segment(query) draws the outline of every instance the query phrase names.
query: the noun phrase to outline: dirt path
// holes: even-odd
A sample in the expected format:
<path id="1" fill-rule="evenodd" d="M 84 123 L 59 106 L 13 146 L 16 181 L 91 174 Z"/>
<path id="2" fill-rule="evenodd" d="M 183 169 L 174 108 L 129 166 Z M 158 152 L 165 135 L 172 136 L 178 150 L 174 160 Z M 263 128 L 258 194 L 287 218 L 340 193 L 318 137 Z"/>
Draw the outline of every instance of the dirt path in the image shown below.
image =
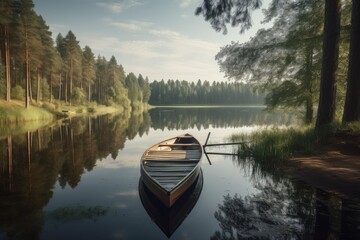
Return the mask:
<path id="1" fill-rule="evenodd" d="M 360 198 L 360 140 L 359 136 L 348 138 L 347 136 L 345 139 L 341 137 L 329 140 L 321 149 L 320 153 L 313 156 L 301 156 L 290 159 L 285 163 L 285 172 L 292 177 L 299 179 L 316 188 L 318 188 L 335 193 L 345 198 Z"/>

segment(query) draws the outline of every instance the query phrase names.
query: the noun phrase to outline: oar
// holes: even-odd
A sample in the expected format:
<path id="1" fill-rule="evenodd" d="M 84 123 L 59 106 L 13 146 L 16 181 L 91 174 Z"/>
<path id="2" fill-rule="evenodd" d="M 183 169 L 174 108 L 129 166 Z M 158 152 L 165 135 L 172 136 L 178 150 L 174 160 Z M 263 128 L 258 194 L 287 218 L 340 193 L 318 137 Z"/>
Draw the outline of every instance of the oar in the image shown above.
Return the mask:
<path id="1" fill-rule="evenodd" d="M 211 133 L 212 132 L 209 132 L 206 140 L 204 146 L 203 144 L 204 153 L 210 165 L 212 165 L 212 164 L 205 150 L 205 148 L 206 146 Z"/>
<path id="2" fill-rule="evenodd" d="M 209 163 L 209 165 L 213 165 L 212 164 L 205 150 L 204 149 L 204 153 Z"/>

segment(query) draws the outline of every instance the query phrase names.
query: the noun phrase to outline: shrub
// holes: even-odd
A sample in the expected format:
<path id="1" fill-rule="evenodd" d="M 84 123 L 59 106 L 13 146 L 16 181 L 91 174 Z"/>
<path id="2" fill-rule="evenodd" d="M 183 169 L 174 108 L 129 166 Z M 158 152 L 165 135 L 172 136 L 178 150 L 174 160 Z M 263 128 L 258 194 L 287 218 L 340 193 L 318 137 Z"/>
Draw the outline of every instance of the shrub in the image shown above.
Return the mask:
<path id="1" fill-rule="evenodd" d="M 73 89 L 72 98 L 72 102 L 77 104 L 81 104 L 85 102 L 86 100 L 86 95 L 83 89 L 79 88 L 80 87 L 76 87 Z"/>
<path id="2" fill-rule="evenodd" d="M 5 99 L 6 97 L 6 81 L 4 79 L 0 79 L 0 86 L 4 86 L 0 88 L 0 97 L 1 99 Z"/>
<path id="3" fill-rule="evenodd" d="M 11 94 L 12 98 L 14 99 L 21 100 L 25 100 L 25 90 L 19 85 L 18 85 L 13 88 L 12 87 Z"/>

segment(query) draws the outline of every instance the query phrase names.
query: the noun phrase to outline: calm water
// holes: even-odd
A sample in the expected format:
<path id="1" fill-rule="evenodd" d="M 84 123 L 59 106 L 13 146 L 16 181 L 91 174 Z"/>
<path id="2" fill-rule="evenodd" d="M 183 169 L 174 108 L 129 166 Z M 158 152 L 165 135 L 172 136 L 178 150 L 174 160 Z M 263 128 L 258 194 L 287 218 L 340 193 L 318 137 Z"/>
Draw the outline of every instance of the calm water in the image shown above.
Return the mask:
<path id="1" fill-rule="evenodd" d="M 203 181 L 194 186 L 171 210 L 164 209 L 141 185 L 139 159 L 146 148 L 164 139 L 184 133 L 191 133 L 203 144 L 209 131 L 211 133 L 210 142 L 225 142 L 227 137 L 236 132 L 250 132 L 257 128 L 274 124 L 289 125 L 293 120 L 289 116 L 264 114 L 260 108 L 231 108 L 183 109 L 161 108 L 146 113 L 129 116 L 104 116 L 97 118 L 86 118 L 74 119 L 35 131 L 12 136 L 0 136 L 0 239 L 165 239 L 169 238 L 174 239 L 360 239 L 360 201 L 342 199 L 328 193 L 313 189 L 300 182 L 293 181 L 261 168 L 255 168 L 245 161 L 232 156 L 209 155 L 212 165 L 203 157 L 202 165 Z M 209 150 L 217 152 L 232 152 L 232 148 L 214 148 Z"/>

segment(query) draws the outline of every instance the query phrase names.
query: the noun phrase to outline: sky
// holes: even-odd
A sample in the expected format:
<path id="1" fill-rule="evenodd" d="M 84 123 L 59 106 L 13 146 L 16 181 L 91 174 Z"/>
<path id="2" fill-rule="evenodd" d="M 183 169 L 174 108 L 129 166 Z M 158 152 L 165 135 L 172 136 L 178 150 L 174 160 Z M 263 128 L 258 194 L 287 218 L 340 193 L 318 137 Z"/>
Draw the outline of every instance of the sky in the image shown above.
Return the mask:
<path id="1" fill-rule="evenodd" d="M 233 42 L 245 42 L 261 28 L 262 15 L 260 10 L 253 13 L 253 28 L 244 34 L 240 34 L 238 28 L 229 29 L 227 36 L 215 31 L 203 17 L 194 15 L 196 7 L 200 5 L 202 1 L 198 0 L 61 0 L 34 0 L 36 14 L 41 14 L 49 26 L 54 38 L 60 33 L 65 37 L 69 30 L 73 32 L 83 49 L 87 44 L 96 55 L 104 56 L 109 60 L 111 56 L 115 56 L 117 62 L 123 66 L 126 74 L 132 72 L 136 75 L 141 74 L 148 77 L 150 81 L 156 80 L 167 79 L 194 81 L 200 80 L 217 81 L 222 81 L 226 80 L 215 59 L 215 55 L 219 52 L 221 47 Z"/>

